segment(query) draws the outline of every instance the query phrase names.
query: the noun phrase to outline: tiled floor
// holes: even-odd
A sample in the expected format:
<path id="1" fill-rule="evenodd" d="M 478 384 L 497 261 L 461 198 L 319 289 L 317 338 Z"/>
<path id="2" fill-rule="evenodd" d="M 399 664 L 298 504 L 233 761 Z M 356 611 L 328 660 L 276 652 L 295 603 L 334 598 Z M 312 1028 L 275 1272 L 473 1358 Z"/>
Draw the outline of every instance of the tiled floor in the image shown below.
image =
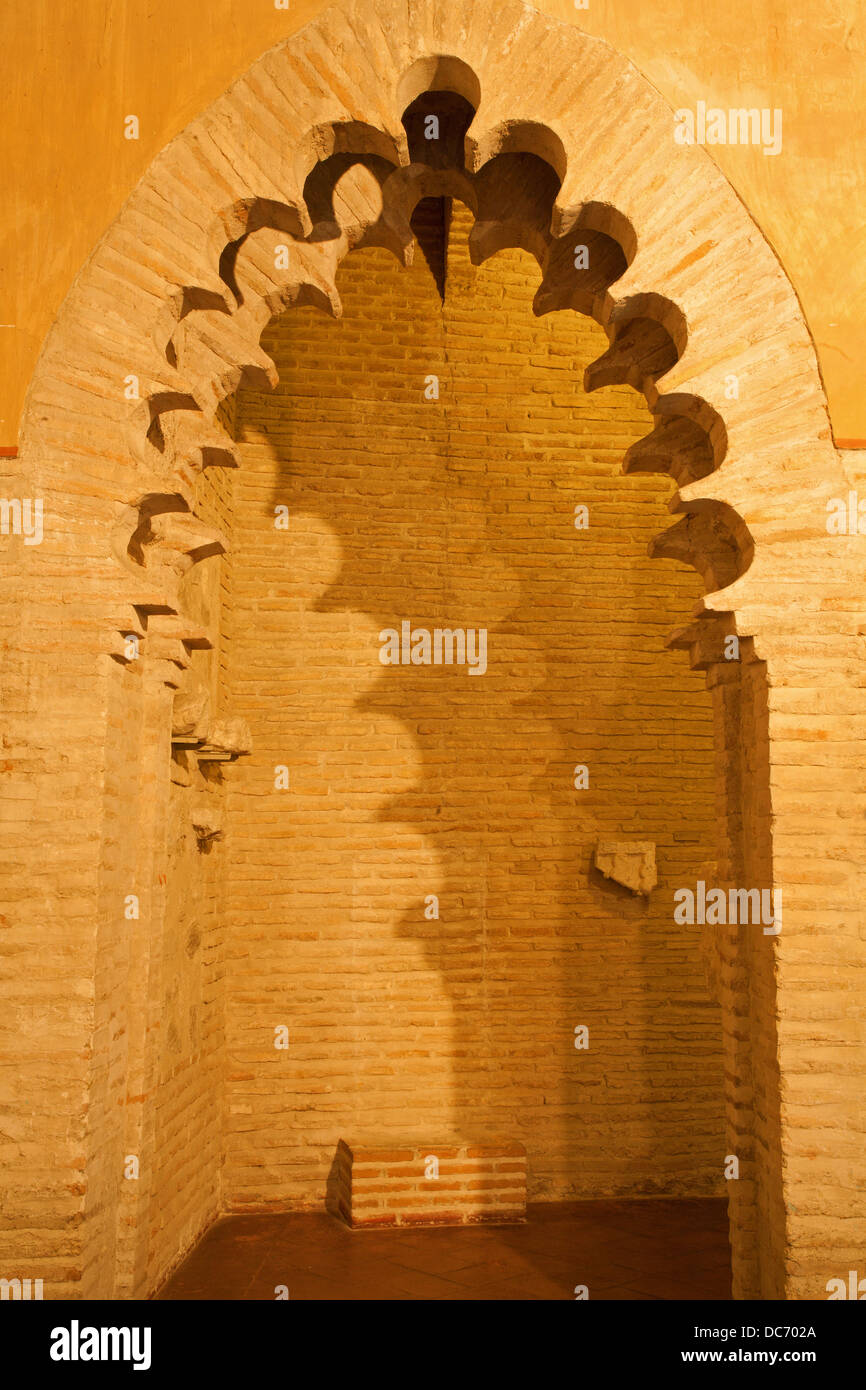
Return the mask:
<path id="1" fill-rule="evenodd" d="M 650 1199 L 531 1205 L 527 1225 L 506 1227 L 465 1227 L 352 1232 L 326 1213 L 227 1217 L 212 1228 L 158 1296 L 167 1300 L 274 1300 L 277 1286 L 286 1285 L 291 1300 L 574 1300 L 576 1285 L 587 1285 L 590 1299 L 641 1300 L 679 1299 L 730 1300 L 730 1258 L 725 1200 Z"/>

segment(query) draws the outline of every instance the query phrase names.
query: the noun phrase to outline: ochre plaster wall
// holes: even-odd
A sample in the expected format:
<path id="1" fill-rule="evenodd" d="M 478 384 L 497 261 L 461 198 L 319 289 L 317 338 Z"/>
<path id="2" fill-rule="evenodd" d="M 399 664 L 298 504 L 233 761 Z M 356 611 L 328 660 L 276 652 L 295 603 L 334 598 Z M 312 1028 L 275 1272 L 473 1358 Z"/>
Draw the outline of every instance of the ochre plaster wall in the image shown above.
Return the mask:
<path id="1" fill-rule="evenodd" d="M 154 0 L 146 7 L 119 0 L 7 0 L 0 14 L 4 107 L 0 144 L 4 213 L 0 244 L 0 446 L 15 446 L 23 399 L 40 346 L 72 280 L 157 152 L 270 46 L 300 28 L 327 7 L 319 0 L 291 0 L 289 9 L 276 9 L 271 0 L 207 0 Z M 635 63 L 675 109 L 698 104 L 783 110 L 783 149 L 779 157 L 766 157 L 760 148 L 713 146 L 711 153 L 775 248 L 800 297 L 820 357 L 836 440 L 866 440 L 866 405 L 861 366 L 866 349 L 866 262 L 862 210 L 866 202 L 866 158 L 861 134 L 866 105 L 866 29 L 862 7 L 830 0 L 792 6 L 787 0 L 721 0 L 705 5 L 677 0 L 652 8 L 636 0 L 595 0 L 579 11 L 570 0 L 538 0 L 537 9 L 604 39 Z M 139 116 L 140 139 L 124 139 L 124 117 Z"/>

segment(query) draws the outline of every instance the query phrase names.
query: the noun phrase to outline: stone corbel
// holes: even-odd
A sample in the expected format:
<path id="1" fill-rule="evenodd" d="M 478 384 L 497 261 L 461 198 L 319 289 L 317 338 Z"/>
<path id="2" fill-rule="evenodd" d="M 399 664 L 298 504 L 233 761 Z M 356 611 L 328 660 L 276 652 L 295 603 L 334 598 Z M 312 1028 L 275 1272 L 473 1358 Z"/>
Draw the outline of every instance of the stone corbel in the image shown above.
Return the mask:
<path id="1" fill-rule="evenodd" d="M 595 865 L 605 877 L 625 887 L 635 894 L 647 897 L 658 882 L 655 857 L 655 846 L 653 842 L 600 840 L 597 845 L 594 858 Z"/>
<path id="2" fill-rule="evenodd" d="M 210 707 L 210 693 L 203 684 L 197 682 L 188 685 L 177 693 L 174 699 L 172 729 L 172 744 L 175 749 L 187 749 L 194 753 L 199 762 L 214 762 L 229 761 L 252 752 L 251 734 L 247 723 L 242 718 L 212 719 Z"/>
<path id="3" fill-rule="evenodd" d="M 249 727 L 243 719 L 236 717 L 217 721 L 212 724 L 204 741 L 195 751 L 199 761 L 230 761 L 239 756 L 246 755 L 252 751 L 252 741 Z"/>

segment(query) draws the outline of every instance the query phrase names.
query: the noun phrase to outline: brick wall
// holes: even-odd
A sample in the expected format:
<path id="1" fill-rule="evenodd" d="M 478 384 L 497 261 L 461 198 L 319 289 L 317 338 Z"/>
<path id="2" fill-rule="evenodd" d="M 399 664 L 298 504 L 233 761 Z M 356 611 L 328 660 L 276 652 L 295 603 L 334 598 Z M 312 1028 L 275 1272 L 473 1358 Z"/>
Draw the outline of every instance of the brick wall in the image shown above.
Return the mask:
<path id="1" fill-rule="evenodd" d="M 531 1198 L 585 1194 L 721 1192 L 724 1149 L 720 1015 L 707 990 L 697 938 L 672 924 L 673 889 L 713 875 L 716 855 L 712 707 L 703 676 L 663 642 L 690 614 L 703 586 L 687 566 L 646 558 L 647 542 L 668 524 L 666 480 L 619 475 L 624 450 L 652 426 L 641 399 L 625 387 L 583 394 L 582 369 L 606 347 L 601 330 L 575 313 L 532 318 L 537 269 L 524 252 L 503 252 L 478 270 L 467 258 L 468 213 L 455 205 L 444 306 L 423 256 L 409 271 L 375 248 L 351 255 L 339 273 L 343 321 L 298 308 L 273 324 L 262 339 L 282 378 L 274 395 L 240 394 L 237 413 L 243 465 L 236 479 L 229 701 L 253 728 L 254 755 L 228 770 L 227 1205 L 234 1210 L 320 1204 L 339 1137 L 361 1146 L 507 1136 L 526 1145 Z M 409 619 L 416 625 L 488 629 L 488 673 L 471 678 L 465 668 L 381 666 L 379 632 Z M 655 840 L 660 882 L 648 903 L 603 880 L 590 866 L 599 836 Z M 589 789 L 573 788 L 575 765 L 589 766 Z M 574 529 L 575 506 L 589 507 L 589 529 Z M 429 375 L 440 377 L 439 401 L 424 399 Z M 276 506 L 289 507 L 289 531 L 274 527 Z M 574 1048 L 578 1026 L 589 1027 L 589 1050 Z M 276 1027 L 288 1027 L 289 1048 L 274 1048 Z M 288 768 L 289 789 L 274 788 L 278 766 Z"/>
<path id="2" fill-rule="evenodd" d="M 230 893 L 204 874 L 184 910 L 171 899 L 187 869 L 173 818 L 165 684 L 174 667 L 148 638 L 142 670 L 115 670 L 119 634 L 155 609 L 184 627 L 175 564 L 191 553 L 187 493 L 213 409 L 244 371 L 267 371 L 254 346 L 276 295 L 327 293 L 346 242 L 319 241 L 283 272 L 261 259 L 266 227 L 243 241 L 244 302 L 215 310 L 219 258 L 276 197 L 298 207 L 305 173 L 338 111 L 399 136 L 402 105 L 431 54 L 450 53 L 485 97 L 474 126 L 478 164 L 513 142 L 562 157 L 562 212 L 622 226 L 637 253 L 600 317 L 650 289 L 653 311 L 689 326 L 677 363 L 659 383 L 723 423 L 727 450 L 712 476 L 682 496 L 699 564 L 710 532 L 749 529 L 734 582 L 708 580 L 704 607 L 732 617 L 762 663 L 714 693 L 723 726 L 717 784 L 736 799 L 723 805 L 719 873 L 785 892 L 785 932 L 776 940 L 721 938 L 712 944 L 724 1022 L 727 1147 L 743 1154 L 746 1178 L 731 1191 L 737 1291 L 815 1298 L 863 1257 L 864 784 L 861 607 L 864 536 L 829 536 L 825 503 L 865 484 L 861 456 L 834 447 L 811 333 L 780 263 L 707 151 L 670 144 L 670 108 L 613 47 L 515 5 L 344 0 L 263 57 L 155 160 L 75 280 L 38 359 L 4 496 L 45 499 L 44 544 L 3 537 L 4 865 L 0 1112 L 3 1124 L 0 1259 L 9 1275 L 46 1279 L 46 1296 L 110 1294 L 176 1254 L 215 1194 L 213 1074 L 197 1057 L 162 1056 L 169 970 L 190 909 L 227 911 L 229 1110 L 226 1198 L 236 1205 L 320 1201 L 337 1137 L 466 1134 L 525 1131 L 535 1193 L 717 1181 L 718 1034 L 688 934 L 673 932 L 658 895 L 647 908 L 590 874 L 591 848 L 599 831 L 657 840 L 663 891 L 711 864 L 705 691 L 660 644 L 699 591 L 690 572 L 645 561 L 643 541 L 665 521 L 660 484 L 616 475 L 624 441 L 645 430 L 627 393 L 582 398 L 575 384 L 600 335 L 583 321 L 533 324 L 519 255 L 485 268 L 473 306 L 454 289 L 476 273 L 455 262 L 445 314 L 422 266 L 401 278 L 378 252 L 353 257 L 340 278 L 350 311 L 341 326 L 304 311 L 270 333 L 285 375 L 281 401 L 245 403 L 249 429 L 236 546 L 246 550 L 218 659 L 256 727 L 258 757 L 231 775 L 234 831 L 209 870 L 231 858 Z M 487 677 L 376 665 L 377 632 L 411 603 L 446 621 L 486 621 L 495 644 Z M 189 965 L 184 991 L 219 1020 L 219 968 Z M 149 558 L 129 545 L 160 498 L 176 512 Z M 203 1182 L 182 1111 L 198 1097 L 209 1129 Z M 123 1181 L 118 1163 L 143 1136 L 151 1192 Z M 120 918 L 118 896 L 132 878 L 146 905 L 137 930 Z M 269 530 L 275 494 L 294 506 L 291 546 Z M 569 527 L 577 480 L 596 522 L 578 539 Z M 594 769 L 590 792 L 575 800 L 566 775 L 580 756 Z M 594 1046 L 576 1059 L 569 1049 L 575 1017 L 588 1021 Z M 437 404 L 419 394 L 433 362 L 447 388 Z M 153 1212 L 152 1256 L 137 1237 L 143 1205 Z M 290 791 L 272 793 L 276 759 L 292 765 Z M 550 55 L 550 79 L 526 89 L 541 49 Z M 293 1046 L 279 1055 L 268 1043 L 286 1019 Z M 443 902 L 438 922 L 422 915 L 432 889 Z M 156 1117 L 168 1156 L 154 1160 Z M 182 1192 L 161 1228 L 166 1192 Z M 124 397 L 131 372 L 145 399 Z"/>
<path id="3" fill-rule="evenodd" d="M 179 750 L 172 757 L 165 834 L 164 901 L 159 940 L 155 944 L 151 1003 L 154 1053 L 150 1127 L 145 1136 L 145 1161 L 151 1168 L 139 1234 L 149 1290 L 162 1281 L 212 1221 L 220 1209 L 224 1065 L 225 914 L 223 910 L 225 845 L 221 838 L 200 846 L 193 825 L 193 811 L 205 801 L 224 809 L 223 764 L 199 762 L 192 752 Z M 227 539 L 227 553 L 202 561 L 189 572 L 183 587 L 184 609 L 207 635 L 212 648 L 191 653 L 190 671 L 179 680 L 199 679 L 210 691 L 213 714 L 227 715 L 226 681 L 231 622 L 232 527 L 235 479 L 231 469 L 211 468 L 202 472 L 197 485 L 196 512 L 207 525 L 217 527 Z M 227 428 L 233 428 L 232 401 L 220 414 Z"/>
<path id="4" fill-rule="evenodd" d="M 356 1229 L 415 1225 L 446 1225 L 490 1222 L 505 1224 L 526 1220 L 526 1152 L 521 1144 L 443 1146 L 434 1144 L 385 1148 L 352 1148 L 341 1139 L 329 1181 L 327 1205 L 331 1212 Z"/>

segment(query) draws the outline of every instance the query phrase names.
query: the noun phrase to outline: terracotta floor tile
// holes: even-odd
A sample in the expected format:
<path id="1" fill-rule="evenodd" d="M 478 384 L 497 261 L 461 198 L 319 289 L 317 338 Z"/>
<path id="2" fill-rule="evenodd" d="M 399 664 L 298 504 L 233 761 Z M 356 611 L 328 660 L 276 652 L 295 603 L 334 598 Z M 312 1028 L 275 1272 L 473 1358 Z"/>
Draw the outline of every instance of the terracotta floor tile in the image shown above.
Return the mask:
<path id="1" fill-rule="evenodd" d="M 376 1232 L 351 1231 L 324 1212 L 231 1216 L 213 1226 L 158 1296 L 166 1300 L 271 1300 L 277 1285 L 287 1285 L 290 1299 L 305 1301 L 503 1301 L 572 1300 L 575 1285 L 586 1284 L 593 1300 L 730 1299 L 730 1268 L 725 1201 L 713 1200 L 605 1201 L 531 1205 L 527 1224 L 504 1227 L 457 1227 Z"/>

